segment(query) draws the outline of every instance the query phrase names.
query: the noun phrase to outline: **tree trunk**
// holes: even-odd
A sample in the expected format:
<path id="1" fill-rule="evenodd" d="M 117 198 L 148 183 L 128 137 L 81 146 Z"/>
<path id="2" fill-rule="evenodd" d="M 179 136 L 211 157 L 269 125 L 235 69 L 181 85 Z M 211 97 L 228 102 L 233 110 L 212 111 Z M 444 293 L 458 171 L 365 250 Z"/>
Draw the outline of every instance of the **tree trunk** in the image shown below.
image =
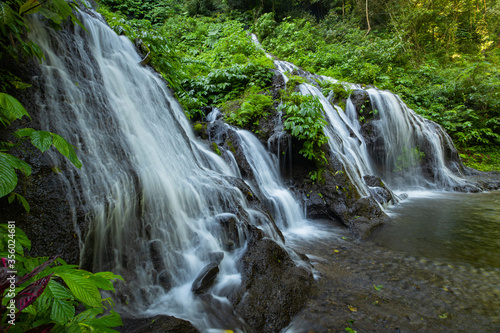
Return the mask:
<path id="1" fill-rule="evenodd" d="M 366 0 L 366 17 L 368 28 L 368 29 L 365 35 L 363 36 L 366 37 L 368 35 L 371 29 L 369 18 L 368 7 L 368 0 Z"/>

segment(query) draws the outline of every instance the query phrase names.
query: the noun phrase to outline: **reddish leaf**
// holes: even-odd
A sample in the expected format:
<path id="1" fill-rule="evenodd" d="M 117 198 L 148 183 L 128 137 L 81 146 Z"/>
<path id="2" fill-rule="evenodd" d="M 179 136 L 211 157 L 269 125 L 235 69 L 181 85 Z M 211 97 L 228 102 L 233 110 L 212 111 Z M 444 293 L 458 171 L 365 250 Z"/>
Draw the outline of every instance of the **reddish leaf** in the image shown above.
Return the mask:
<path id="1" fill-rule="evenodd" d="M 29 330 L 24 333 L 49 333 L 55 325 L 56 324 L 50 323 L 52 324 L 47 324 L 36 327 Z"/>
<path id="2" fill-rule="evenodd" d="M 2 256 L 2 267 L 7 267 L 7 258 L 3 258 Z"/>
<path id="3" fill-rule="evenodd" d="M 27 281 L 42 271 L 56 260 L 59 256 L 55 256 L 50 259 L 34 269 L 29 273 L 23 276 L 16 284 L 18 286 Z"/>
<path id="4" fill-rule="evenodd" d="M 4 290 L 8 288 L 10 284 L 10 280 L 7 278 L 11 277 L 12 274 L 8 273 L 9 269 L 5 267 L 0 267 L 0 295 L 3 295 Z"/>
<path id="5" fill-rule="evenodd" d="M 34 282 L 21 291 L 15 298 L 15 304 L 19 311 L 21 311 L 31 304 L 42 294 L 48 283 L 50 279 L 53 274 L 51 274 L 38 280 Z"/>

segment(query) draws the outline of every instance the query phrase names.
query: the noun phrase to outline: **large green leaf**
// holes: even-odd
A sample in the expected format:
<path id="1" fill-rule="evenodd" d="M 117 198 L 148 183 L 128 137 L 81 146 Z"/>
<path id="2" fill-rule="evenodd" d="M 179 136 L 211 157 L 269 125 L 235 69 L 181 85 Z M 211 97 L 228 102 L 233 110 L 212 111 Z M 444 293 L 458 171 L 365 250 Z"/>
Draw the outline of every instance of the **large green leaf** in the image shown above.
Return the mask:
<path id="1" fill-rule="evenodd" d="M 23 129 L 19 129 L 14 133 L 16 137 L 20 138 L 25 137 L 29 137 L 35 130 L 32 128 L 21 128 Z"/>
<path id="2" fill-rule="evenodd" d="M 18 179 L 15 170 L 5 156 L 8 154 L 0 153 L 0 198 L 8 194 L 13 191 L 17 184 Z"/>
<path id="3" fill-rule="evenodd" d="M 31 141 L 32 144 L 42 152 L 44 152 L 48 150 L 52 145 L 53 141 L 52 133 L 44 131 L 35 131 L 30 135 Z"/>
<path id="4" fill-rule="evenodd" d="M 3 35 L 7 35 L 7 27 L 13 22 L 15 14 L 8 4 L 7 5 L 4 1 L 0 1 L 0 29 Z"/>
<path id="5" fill-rule="evenodd" d="M 53 134 L 53 143 L 54 145 L 62 155 L 68 158 L 72 164 L 74 164 L 77 168 L 81 168 L 82 167 L 82 163 L 81 162 L 78 158 L 75 151 L 73 146 L 68 143 L 64 138 L 54 133 Z"/>
<path id="6" fill-rule="evenodd" d="M 85 323 L 90 325 L 93 326 L 101 328 L 110 327 L 115 327 L 123 325 L 121 318 L 115 311 L 111 310 L 109 315 L 103 316 L 98 318 L 90 319 L 86 320 Z"/>
<path id="7" fill-rule="evenodd" d="M 12 155 L 3 153 L 0 153 L 0 155 L 4 157 L 13 168 L 18 169 L 25 175 L 28 176 L 31 174 L 31 167 L 25 162 L 17 158 Z"/>
<path id="8" fill-rule="evenodd" d="M 4 93 L 0 93 L 0 114 L 6 118 L 10 122 L 14 121 L 14 120 L 22 118 L 23 116 L 27 116 L 31 118 L 28 113 L 19 101 L 10 95 Z"/>
<path id="9" fill-rule="evenodd" d="M 56 298 L 53 302 L 50 316 L 52 320 L 60 324 L 64 324 L 75 316 L 75 308 L 71 302 L 66 300 Z"/>
<path id="10" fill-rule="evenodd" d="M 72 274 L 69 272 L 65 272 L 63 273 L 56 273 L 56 275 L 62 278 L 76 298 L 86 305 L 93 307 L 100 307 L 102 298 L 97 288 L 94 283 L 87 278 L 77 275 Z"/>
<path id="11" fill-rule="evenodd" d="M 38 0 L 28 0 L 20 7 L 19 12 L 20 15 L 33 14 L 37 12 L 41 9 L 41 5 Z"/>

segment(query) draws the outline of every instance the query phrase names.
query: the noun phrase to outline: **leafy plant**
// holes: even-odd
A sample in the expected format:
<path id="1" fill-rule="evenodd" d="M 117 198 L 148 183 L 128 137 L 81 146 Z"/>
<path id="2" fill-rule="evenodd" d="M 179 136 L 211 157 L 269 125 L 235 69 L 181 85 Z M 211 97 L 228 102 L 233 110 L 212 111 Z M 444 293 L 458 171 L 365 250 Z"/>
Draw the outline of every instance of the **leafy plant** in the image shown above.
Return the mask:
<path id="1" fill-rule="evenodd" d="M 424 152 L 420 151 L 419 147 L 417 147 L 408 149 L 407 147 L 403 147 L 400 152 L 395 162 L 394 168 L 394 172 L 403 172 L 410 169 L 410 168 L 418 166 L 422 160 L 425 156 Z"/>
<path id="2" fill-rule="evenodd" d="M 311 96 L 304 96 L 298 93 L 292 93 L 285 98 L 280 108 L 284 113 L 284 128 L 291 133 L 292 136 L 298 139 L 302 143 L 302 147 L 299 153 L 310 160 L 314 160 L 319 166 L 327 162 L 324 153 L 320 148 L 327 142 L 328 138 L 325 136 L 323 128 L 327 123 L 323 115 L 323 106 L 317 97 Z"/>
<path id="3" fill-rule="evenodd" d="M 273 100 L 269 93 L 260 89 L 256 85 L 248 88 L 239 100 L 226 102 L 222 104 L 222 109 L 226 114 L 225 118 L 228 123 L 236 125 L 240 127 L 250 129 L 258 127 L 260 119 L 268 115 L 273 103 Z"/>
<path id="4" fill-rule="evenodd" d="M 50 20 L 54 26 L 59 26 L 68 19 L 84 28 L 82 24 L 72 12 L 77 9 L 78 5 L 75 1 L 51 0 L 40 2 L 36 0 L 17 1 L 10 0 L 0 2 L 0 37 L 3 47 L 0 53 L 0 58 L 5 56 L 4 51 L 17 60 L 34 57 L 41 60 L 43 55 L 39 47 L 34 43 L 26 39 L 28 27 L 26 17 L 35 14 L 39 14 Z M 31 167 L 20 159 L 8 153 L 12 149 L 16 147 L 25 140 L 29 139 L 34 146 L 43 152 L 53 146 L 76 166 L 80 168 L 81 164 L 77 157 L 73 147 L 62 137 L 54 133 L 25 128 L 18 130 L 15 134 L 19 141 L 15 142 L 0 142 L 0 198 L 9 194 L 9 203 L 17 199 L 29 212 L 29 203 L 19 194 L 13 193 L 18 181 L 16 170 L 20 171 L 26 176 L 31 175 Z M 8 88 L 25 89 L 31 86 L 23 83 L 14 75 L 6 71 L 0 71 L 0 123 L 5 127 L 10 126 L 12 122 L 25 116 L 30 117 L 28 113 L 18 100 L 4 92 Z"/>
<path id="5" fill-rule="evenodd" d="M 0 267 L 0 311 L 2 319 L 1 332 L 118 332 L 111 328 L 123 325 L 120 316 L 112 310 L 114 304 L 111 298 L 102 298 L 99 289 L 114 292 L 113 281 L 117 279 L 123 280 L 121 277 L 110 272 L 91 273 L 84 270 L 77 269 L 77 265 L 69 265 L 57 256 L 50 258 L 43 257 L 37 258 L 29 258 L 25 256 L 23 247 L 30 249 L 31 244 L 22 230 L 12 225 L 1 224 L 0 253 L 2 260 Z M 76 314 L 76 306 L 82 307 L 86 310 Z"/>
<path id="6" fill-rule="evenodd" d="M 340 82 L 334 82 L 327 80 L 319 80 L 317 81 L 322 90 L 323 96 L 328 97 L 330 93 L 333 93 L 333 97 L 338 101 L 340 101 L 346 99 L 351 95 L 352 91 L 351 87 L 346 87 L 345 85 Z"/>
<path id="7" fill-rule="evenodd" d="M 35 57 L 42 60 L 43 56 L 41 49 L 34 42 L 27 40 L 25 31 L 29 28 L 26 22 L 26 16 L 39 13 L 58 27 L 68 18 L 73 22 L 85 29 L 81 23 L 72 12 L 77 9 L 78 5 L 75 1 L 51 0 L 40 2 L 36 0 L 27 0 L 23 1 L 15 0 L 0 1 L 0 39 L 5 49 L 13 58 L 18 59 L 23 56 Z"/>
<path id="8" fill-rule="evenodd" d="M 37 131 L 31 128 L 18 129 L 14 134 L 19 139 L 16 143 L 8 142 L 0 142 L 0 197 L 7 196 L 10 192 L 9 202 L 13 202 L 16 198 L 21 202 L 27 211 L 29 211 L 29 206 L 26 200 L 20 195 L 16 193 L 11 193 L 16 187 L 18 180 L 16 170 L 21 171 L 27 178 L 31 173 L 31 167 L 25 162 L 7 152 L 18 146 L 24 141 L 29 139 L 31 143 L 43 153 L 53 146 L 74 165 L 80 169 L 82 165 L 77 156 L 73 146 L 68 143 L 64 138 L 54 133 L 43 131 Z M 25 116 L 30 117 L 28 113 L 18 100 L 9 95 L 4 93 L 0 93 L 0 121 L 4 126 L 8 126 L 15 120 L 20 119 Z"/>

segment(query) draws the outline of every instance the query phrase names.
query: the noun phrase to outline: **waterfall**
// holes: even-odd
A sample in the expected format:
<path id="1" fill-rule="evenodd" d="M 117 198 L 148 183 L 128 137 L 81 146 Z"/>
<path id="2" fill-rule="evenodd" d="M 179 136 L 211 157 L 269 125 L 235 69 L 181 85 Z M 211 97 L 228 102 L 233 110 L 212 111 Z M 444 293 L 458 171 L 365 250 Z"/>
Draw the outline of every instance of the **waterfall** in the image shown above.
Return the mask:
<path id="1" fill-rule="evenodd" d="M 363 135 L 359 117 L 350 98 L 347 99 L 345 112 L 338 106 L 333 104 L 312 84 L 304 83 L 298 86 L 301 94 L 317 96 L 323 106 L 325 118 L 328 123 L 324 130 L 327 137 L 330 151 L 340 160 L 349 178 L 361 195 L 368 196 L 369 191 L 363 180 L 364 175 L 375 175 L 379 177 L 392 188 L 396 190 L 427 189 L 444 190 L 454 190 L 466 188 L 467 183 L 462 177 L 462 167 L 459 161 L 457 152 L 450 137 L 440 126 L 418 115 L 401 101 L 399 97 L 388 91 L 382 91 L 373 88 L 365 90 L 368 94 L 374 111 L 378 115 L 372 120 L 374 133 L 377 137 L 379 147 L 374 147 L 373 143 L 368 143 Z M 295 65 L 284 61 L 275 60 L 275 65 L 279 73 L 285 77 L 285 73 L 299 70 Z M 302 71 L 301 75 L 312 80 L 325 80 L 335 83 L 339 81 L 329 77 L 313 75 Z M 364 91 L 360 85 L 348 84 L 351 89 Z"/>
<path id="2" fill-rule="evenodd" d="M 220 272 L 212 292 L 222 304 L 230 304 L 225 297 L 241 284 L 241 277 L 236 268 L 236 260 L 244 249 L 246 231 L 236 222 L 239 243 L 231 245 L 224 244 L 225 232 L 222 221 L 241 220 L 257 225 L 267 221 L 263 213 L 249 207 L 236 179 L 237 175 L 227 163 L 196 140 L 182 109 L 162 79 L 150 69 L 139 65 L 141 59 L 131 42 L 123 36 L 119 37 L 105 24 L 99 15 L 89 11 L 79 17 L 88 32 L 76 25 L 72 34 L 45 29 L 40 22 L 33 22 L 30 36 L 41 48 L 46 57 L 41 66 L 43 75 L 39 78 L 42 91 L 38 103 L 44 116 L 41 120 L 43 129 L 58 133 L 76 146 L 78 155 L 83 163 L 82 169 L 69 168 L 62 174 L 66 180 L 68 199 L 74 206 L 81 205 L 85 207 L 90 226 L 82 253 L 82 264 L 87 268 L 95 270 L 109 270 L 122 275 L 127 280 L 126 291 L 122 296 L 122 304 L 133 303 L 132 315 L 164 313 L 187 319 L 200 328 L 221 326 L 216 316 L 208 315 L 201 301 L 191 293 L 191 286 L 198 273 L 209 263 L 220 261 Z M 65 162 L 55 154 L 51 156 L 57 166 Z M 231 317 L 227 312 L 221 311 L 219 317 Z M 76 183 L 82 184 L 80 190 L 72 190 Z"/>
<path id="3" fill-rule="evenodd" d="M 410 109 L 401 101 L 399 97 L 387 91 L 382 91 L 375 89 L 367 89 L 373 108 L 377 113 L 378 119 L 372 121 L 375 132 L 383 146 L 383 156 L 374 156 L 378 169 L 379 174 L 393 189 L 452 189 L 465 183 L 464 179 L 459 177 L 460 169 L 456 151 L 450 138 L 440 126 L 423 118 Z"/>
<path id="4" fill-rule="evenodd" d="M 340 107 L 334 106 L 327 100 L 319 89 L 309 84 L 301 84 L 299 87 L 301 93 L 305 95 L 309 94 L 317 97 L 321 102 L 328 125 L 324 127 L 325 134 L 328 138 L 328 144 L 335 157 L 340 160 L 347 175 L 360 194 L 364 196 L 369 196 L 369 192 L 362 178 L 365 175 L 373 175 L 372 163 L 367 151 L 365 142 L 354 124 L 358 121 L 356 120 L 352 122 L 344 113 Z"/>
<path id="5" fill-rule="evenodd" d="M 298 228 L 302 226 L 305 218 L 299 205 L 289 190 L 284 185 L 279 171 L 278 164 L 265 149 L 265 148 L 253 134 L 247 131 L 239 130 L 237 133 L 241 140 L 241 145 L 254 174 L 255 180 L 259 192 L 265 200 L 265 203 L 277 224 L 280 229 L 284 230 L 290 228 Z"/>

